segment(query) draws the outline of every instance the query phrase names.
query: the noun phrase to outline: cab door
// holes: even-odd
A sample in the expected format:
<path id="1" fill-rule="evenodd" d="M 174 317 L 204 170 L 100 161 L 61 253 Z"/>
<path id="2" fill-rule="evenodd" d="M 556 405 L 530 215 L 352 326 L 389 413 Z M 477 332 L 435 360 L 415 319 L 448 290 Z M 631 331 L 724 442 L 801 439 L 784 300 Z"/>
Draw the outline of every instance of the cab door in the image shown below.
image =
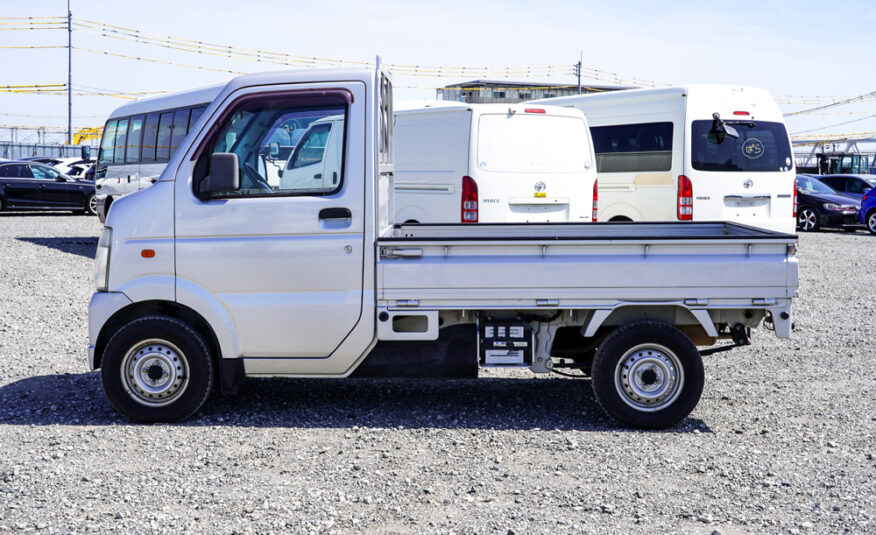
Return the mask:
<path id="1" fill-rule="evenodd" d="M 253 88 L 213 113 L 219 118 L 207 137 L 197 142 L 193 165 L 181 164 L 176 179 L 176 240 L 177 294 L 179 300 L 215 300 L 228 315 L 227 322 L 239 345 L 239 355 L 222 355 L 227 358 L 323 358 L 331 355 L 359 323 L 362 315 L 365 212 L 365 84 L 358 81 L 332 84 L 297 84 L 259 94 Z M 281 130 L 299 138 L 314 122 L 334 116 L 343 135 L 344 157 L 325 173 L 337 173 L 338 181 L 271 185 L 259 160 Z M 240 177 L 240 189 L 203 195 L 198 193 L 199 184 L 209 173 L 209 158 L 212 153 L 237 154 Z"/>

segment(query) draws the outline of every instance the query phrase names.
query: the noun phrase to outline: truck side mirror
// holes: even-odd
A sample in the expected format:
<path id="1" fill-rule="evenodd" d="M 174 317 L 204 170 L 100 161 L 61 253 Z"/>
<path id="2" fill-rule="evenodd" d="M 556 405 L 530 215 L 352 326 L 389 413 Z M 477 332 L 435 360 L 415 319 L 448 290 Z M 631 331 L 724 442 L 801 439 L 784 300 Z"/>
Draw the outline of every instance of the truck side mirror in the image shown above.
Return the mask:
<path id="1" fill-rule="evenodd" d="M 210 158 L 210 173 L 203 178 L 199 185 L 199 192 L 204 194 L 209 193 L 225 191 L 235 191 L 240 188 L 239 165 L 238 155 L 234 153 L 213 153 Z"/>
<path id="2" fill-rule="evenodd" d="M 86 160 L 90 160 L 90 147 L 88 146 L 82 146 L 81 149 L 81 158 L 79 159 Z"/>
<path id="3" fill-rule="evenodd" d="M 278 142 L 272 142 L 269 146 L 269 153 L 272 159 L 277 159 L 279 156 L 280 149 L 279 144 Z"/>

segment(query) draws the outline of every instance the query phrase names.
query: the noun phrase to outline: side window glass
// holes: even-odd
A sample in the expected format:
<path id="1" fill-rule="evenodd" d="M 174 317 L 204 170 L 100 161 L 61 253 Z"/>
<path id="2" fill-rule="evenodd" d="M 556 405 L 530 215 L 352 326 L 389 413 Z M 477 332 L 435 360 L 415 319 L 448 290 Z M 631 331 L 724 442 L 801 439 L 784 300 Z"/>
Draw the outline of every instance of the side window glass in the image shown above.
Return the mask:
<path id="1" fill-rule="evenodd" d="M 108 164 L 113 162 L 113 152 L 115 140 L 117 120 L 111 120 L 106 123 L 101 140 L 100 150 L 98 156 L 98 164 Z"/>
<path id="2" fill-rule="evenodd" d="M 169 161 L 170 155 L 172 123 L 173 123 L 173 112 L 165 112 L 160 115 L 157 137 L 156 148 L 156 162 L 165 162 Z"/>
<path id="3" fill-rule="evenodd" d="M 288 169 L 299 168 L 310 165 L 314 165 L 323 161 L 323 156 L 325 152 L 327 139 L 332 126 L 330 124 L 318 124 L 313 126 L 302 138 L 289 160 Z"/>
<path id="4" fill-rule="evenodd" d="M 186 108 L 174 112 L 172 132 L 170 147 L 170 156 L 172 157 L 187 133 L 189 114 L 190 109 Z"/>
<path id="5" fill-rule="evenodd" d="M 271 103 L 263 105 L 252 105 L 233 114 L 219 130 L 213 142 L 212 152 L 230 152 L 238 155 L 241 188 L 237 191 L 214 194 L 214 197 L 264 196 L 275 195 L 324 195 L 337 191 L 342 184 L 343 154 L 345 135 L 346 105 L 304 107 Z"/>
<path id="6" fill-rule="evenodd" d="M 594 127 L 590 129 L 596 155 L 597 172 L 633 172 L 666 171 L 671 170 L 673 123 L 668 122 L 648 123 Z"/>
<path id="7" fill-rule="evenodd" d="M 854 193 L 864 193 L 868 189 L 865 184 L 862 180 L 854 179 L 849 179 L 848 186 L 849 184 L 849 192 Z"/>
<path id="8" fill-rule="evenodd" d="M 124 159 L 126 142 L 128 125 L 129 119 L 123 119 L 118 122 L 114 145 L 113 163 L 124 163 Z"/>
<path id="9" fill-rule="evenodd" d="M 140 156 L 140 149 L 142 128 L 144 116 L 132 117 L 129 122 L 127 138 L 125 163 L 130 164 L 139 162 Z"/>
<path id="10" fill-rule="evenodd" d="M 141 154 L 141 161 L 144 163 L 154 163 L 156 160 L 156 142 L 158 131 L 159 113 L 154 113 L 147 116 L 146 117 L 143 129 L 143 136 Z"/>
<path id="11" fill-rule="evenodd" d="M 193 127 L 204 112 L 207 106 L 202 106 L 200 107 L 196 107 L 191 109 L 191 114 L 189 119 L 188 128 L 189 133 Z"/>
<path id="12" fill-rule="evenodd" d="M 38 179 L 53 180 L 61 175 L 60 173 L 48 167 L 36 165 L 30 165 L 30 170 L 33 177 Z"/>

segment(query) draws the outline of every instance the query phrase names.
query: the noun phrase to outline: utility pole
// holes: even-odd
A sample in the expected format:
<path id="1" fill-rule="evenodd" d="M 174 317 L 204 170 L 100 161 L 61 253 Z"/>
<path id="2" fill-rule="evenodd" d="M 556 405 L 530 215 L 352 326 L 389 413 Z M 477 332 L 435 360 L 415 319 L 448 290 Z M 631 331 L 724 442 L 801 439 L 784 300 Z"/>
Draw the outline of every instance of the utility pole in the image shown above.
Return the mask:
<path id="1" fill-rule="evenodd" d="M 583 51 L 580 52 L 579 60 L 576 66 L 577 82 L 578 88 L 578 92 L 579 96 L 582 92 L 581 77 L 582 71 Z"/>
<path id="2" fill-rule="evenodd" d="M 72 144 L 72 14 L 70 8 L 70 0 L 67 1 L 68 42 L 68 81 L 67 85 L 68 93 L 68 118 L 67 141 L 68 146 Z"/>

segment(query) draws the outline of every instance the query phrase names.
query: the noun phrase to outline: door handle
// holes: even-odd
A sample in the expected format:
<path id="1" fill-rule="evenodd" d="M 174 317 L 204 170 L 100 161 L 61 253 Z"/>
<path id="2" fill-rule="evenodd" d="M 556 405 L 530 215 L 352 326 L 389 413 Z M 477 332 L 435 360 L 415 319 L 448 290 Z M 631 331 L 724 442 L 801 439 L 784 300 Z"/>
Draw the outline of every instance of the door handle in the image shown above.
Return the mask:
<path id="1" fill-rule="evenodd" d="M 348 208 L 325 208 L 319 211 L 319 220 L 332 221 L 351 220 L 352 214 Z"/>
<path id="2" fill-rule="evenodd" d="M 322 174 L 320 173 L 318 173 L 313 176 L 314 179 L 320 179 L 322 178 Z"/>

